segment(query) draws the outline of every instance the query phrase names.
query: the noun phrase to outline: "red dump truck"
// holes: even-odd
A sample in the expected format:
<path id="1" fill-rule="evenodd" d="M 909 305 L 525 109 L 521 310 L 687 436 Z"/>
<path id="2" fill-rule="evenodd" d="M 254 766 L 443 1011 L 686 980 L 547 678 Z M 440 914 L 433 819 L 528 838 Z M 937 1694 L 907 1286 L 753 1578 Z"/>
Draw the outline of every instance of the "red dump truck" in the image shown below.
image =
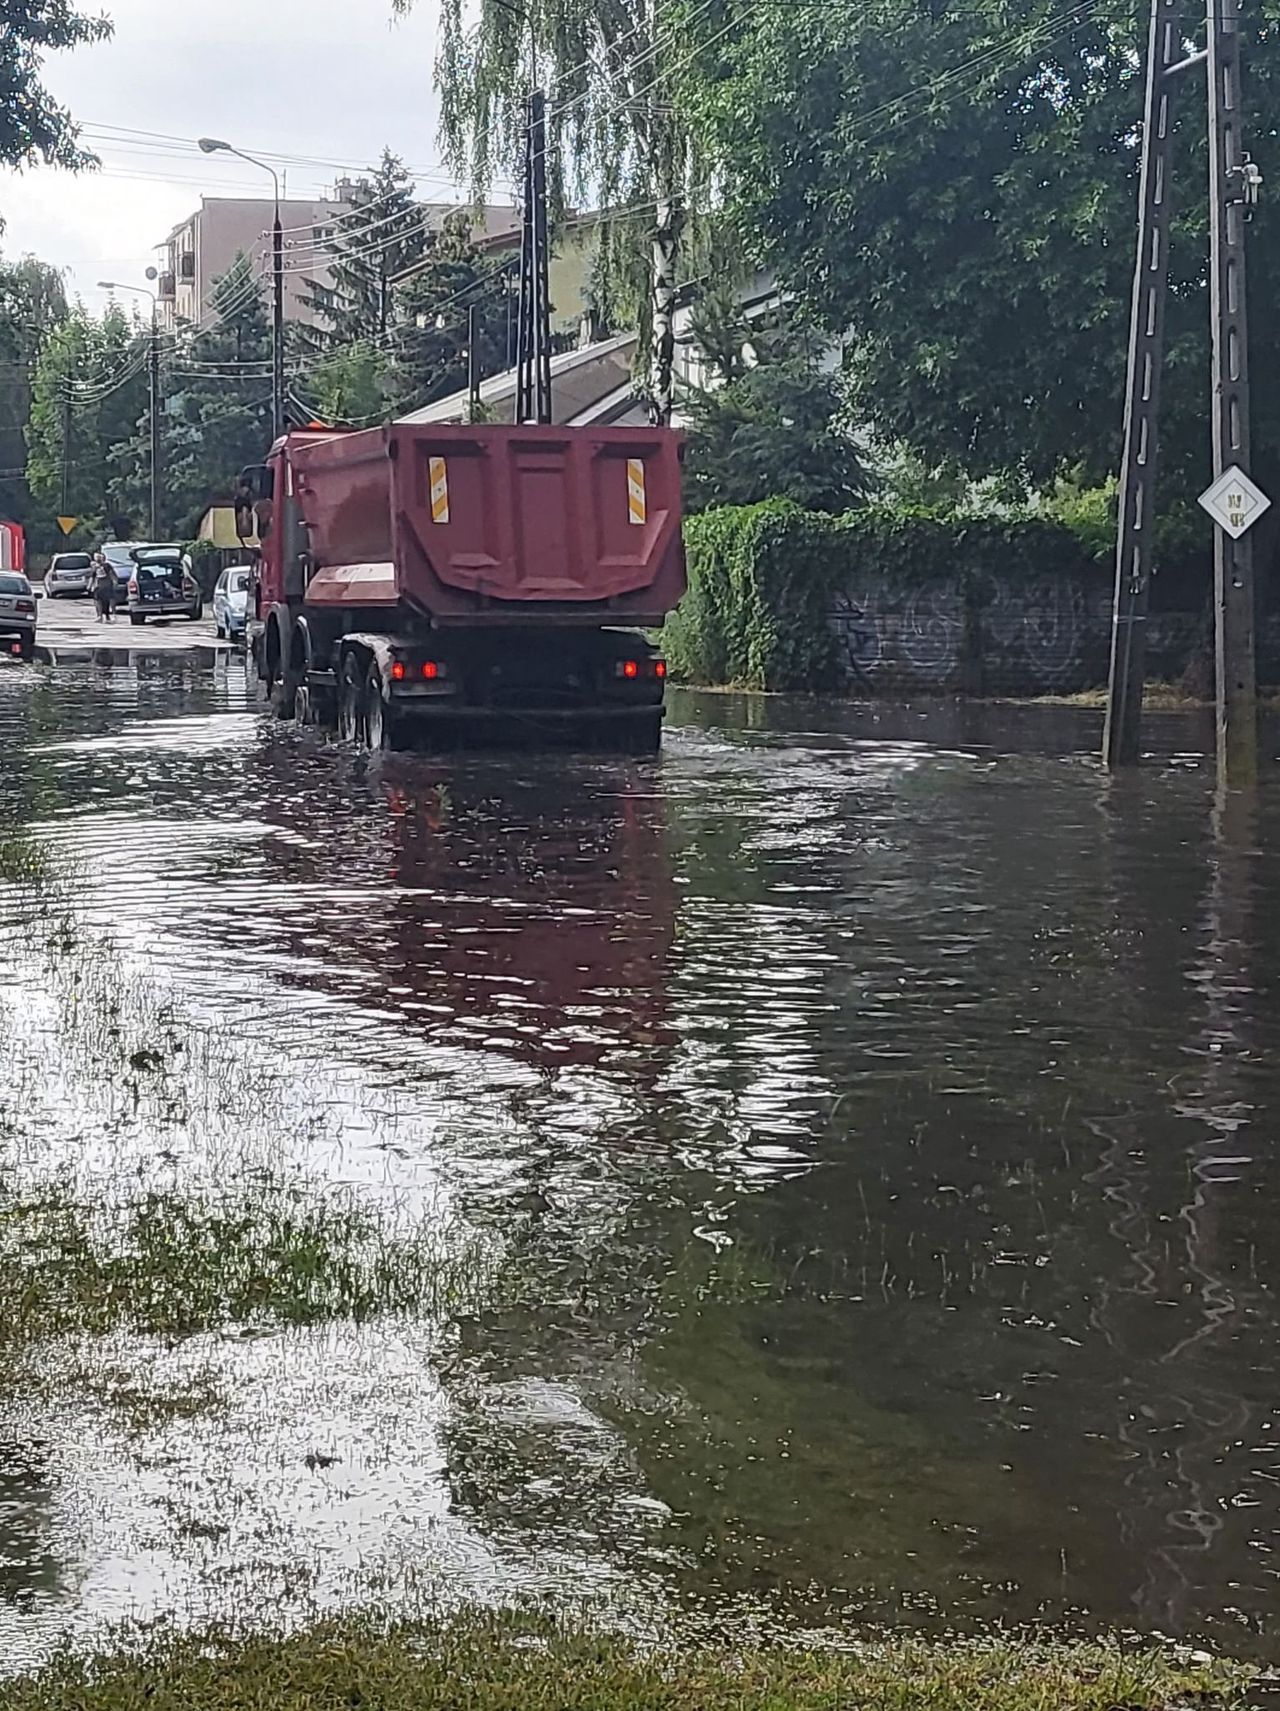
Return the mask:
<path id="1" fill-rule="evenodd" d="M 361 432 L 291 431 L 276 443 L 266 464 L 242 471 L 236 498 L 240 532 L 257 531 L 260 555 L 250 606 L 251 643 L 259 677 L 282 716 L 335 721 L 343 737 L 372 748 L 479 733 L 566 738 L 576 744 L 651 753 L 660 743 L 666 663 L 641 632 L 659 626 L 685 590 L 680 518 L 681 435 L 669 429 L 395 423 Z"/>

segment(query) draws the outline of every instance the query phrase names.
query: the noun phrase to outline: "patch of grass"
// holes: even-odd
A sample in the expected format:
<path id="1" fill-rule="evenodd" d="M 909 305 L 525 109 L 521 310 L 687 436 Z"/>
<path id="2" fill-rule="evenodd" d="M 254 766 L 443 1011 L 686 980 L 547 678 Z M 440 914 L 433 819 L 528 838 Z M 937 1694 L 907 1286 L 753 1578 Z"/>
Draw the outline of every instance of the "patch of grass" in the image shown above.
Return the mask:
<path id="1" fill-rule="evenodd" d="M 0 836 L 0 881 L 13 884 L 42 884 L 50 878 L 50 865 L 46 847 L 37 839 L 21 835 L 13 836 Z"/>
<path id="2" fill-rule="evenodd" d="M 379 1313 L 460 1311 L 480 1303 L 490 1269 L 482 1251 L 426 1218 L 398 1228 L 342 1189 L 265 1178 L 197 1196 L 152 1190 L 117 1206 L 92 1209 L 52 1188 L 0 1200 L 0 1349 L 15 1351 L 55 1336 L 116 1332 L 181 1336 L 231 1325 L 308 1325 L 332 1319 L 366 1320 Z"/>
<path id="3" fill-rule="evenodd" d="M 1173 1654 L 1100 1643 L 1008 1639 L 938 1642 L 896 1637 L 864 1642 L 836 1652 L 768 1647 L 644 1651 L 621 1639 L 564 1629 L 548 1619 L 479 1614 L 459 1619 L 386 1625 L 367 1619 L 334 1621 L 290 1637 L 150 1636 L 136 1650 L 105 1661 L 61 1661 L 38 1675 L 0 1683 L 0 1711 L 269 1711 L 554 1711 L 1119 1711 L 1222 1711 L 1242 1704 L 1251 1671 L 1222 1662 L 1191 1664 Z"/>
<path id="4" fill-rule="evenodd" d="M 213 1416 L 225 1405 L 226 1398 L 211 1370 L 204 1369 L 164 1386 L 149 1385 L 143 1381 L 141 1372 L 127 1372 L 120 1367 L 96 1366 L 85 1363 L 74 1371 L 72 1379 L 76 1389 L 116 1416 L 127 1429 L 138 1435 L 161 1428 L 175 1421 L 186 1421 Z"/>
<path id="5" fill-rule="evenodd" d="M 1144 686 L 1143 707 L 1148 710 L 1192 710 L 1212 704 L 1174 682 L 1151 681 Z M 1068 694 L 1034 696 L 1034 703 L 1094 709 L 1105 709 L 1107 702 L 1107 691 L 1105 687 L 1097 687 Z"/>

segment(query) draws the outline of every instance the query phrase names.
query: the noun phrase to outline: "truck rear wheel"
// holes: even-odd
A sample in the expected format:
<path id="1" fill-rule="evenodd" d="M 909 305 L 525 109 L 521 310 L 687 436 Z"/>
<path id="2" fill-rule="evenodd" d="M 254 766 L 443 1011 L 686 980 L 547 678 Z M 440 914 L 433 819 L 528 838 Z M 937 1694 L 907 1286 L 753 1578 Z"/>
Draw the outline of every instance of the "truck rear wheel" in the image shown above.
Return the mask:
<path id="1" fill-rule="evenodd" d="M 661 748 L 663 721 L 661 711 L 639 717 L 625 725 L 619 736 L 620 746 L 625 754 L 640 756 L 656 756 Z"/>
<path id="2" fill-rule="evenodd" d="M 337 732 L 345 743 L 358 743 L 364 733 L 364 677 L 359 666 L 359 654 L 343 654 L 337 677 Z"/>
<path id="3" fill-rule="evenodd" d="M 364 717 L 364 733 L 370 750 L 382 750 L 393 746 L 394 722 L 394 713 L 386 701 L 380 668 L 376 662 L 371 662 L 364 679 L 363 707 Z"/>

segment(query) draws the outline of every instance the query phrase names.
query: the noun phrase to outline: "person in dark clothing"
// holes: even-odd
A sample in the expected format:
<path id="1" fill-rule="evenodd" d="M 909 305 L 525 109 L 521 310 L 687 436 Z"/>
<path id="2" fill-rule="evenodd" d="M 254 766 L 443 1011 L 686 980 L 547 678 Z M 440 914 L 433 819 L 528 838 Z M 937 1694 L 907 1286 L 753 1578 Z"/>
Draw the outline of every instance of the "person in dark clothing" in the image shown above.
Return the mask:
<path id="1" fill-rule="evenodd" d="M 101 552 L 95 555 L 94 566 L 93 594 L 97 612 L 98 622 L 112 623 L 115 594 L 115 574 L 109 562 Z"/>

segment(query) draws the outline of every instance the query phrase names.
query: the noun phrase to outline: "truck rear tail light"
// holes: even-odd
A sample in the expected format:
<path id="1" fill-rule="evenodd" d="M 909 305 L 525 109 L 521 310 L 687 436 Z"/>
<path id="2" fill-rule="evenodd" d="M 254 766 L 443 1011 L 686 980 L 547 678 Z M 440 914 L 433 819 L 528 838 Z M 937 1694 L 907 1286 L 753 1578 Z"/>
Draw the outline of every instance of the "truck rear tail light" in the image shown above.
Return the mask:
<path id="1" fill-rule="evenodd" d="M 629 659 L 621 662 L 619 669 L 620 675 L 627 679 L 636 679 L 639 675 L 639 663 L 635 660 Z"/>
<path id="2" fill-rule="evenodd" d="M 397 682 L 403 682 L 406 676 L 406 666 L 404 662 L 400 660 L 395 660 L 390 667 L 390 674 L 392 679 Z"/>
<path id="3" fill-rule="evenodd" d="M 437 661 L 427 660 L 422 663 L 421 672 L 423 679 L 430 681 L 437 680 L 442 674 L 441 666 Z"/>
<path id="4" fill-rule="evenodd" d="M 654 662 L 654 674 L 659 679 L 665 679 L 667 674 L 667 666 L 664 660 L 659 659 Z"/>

